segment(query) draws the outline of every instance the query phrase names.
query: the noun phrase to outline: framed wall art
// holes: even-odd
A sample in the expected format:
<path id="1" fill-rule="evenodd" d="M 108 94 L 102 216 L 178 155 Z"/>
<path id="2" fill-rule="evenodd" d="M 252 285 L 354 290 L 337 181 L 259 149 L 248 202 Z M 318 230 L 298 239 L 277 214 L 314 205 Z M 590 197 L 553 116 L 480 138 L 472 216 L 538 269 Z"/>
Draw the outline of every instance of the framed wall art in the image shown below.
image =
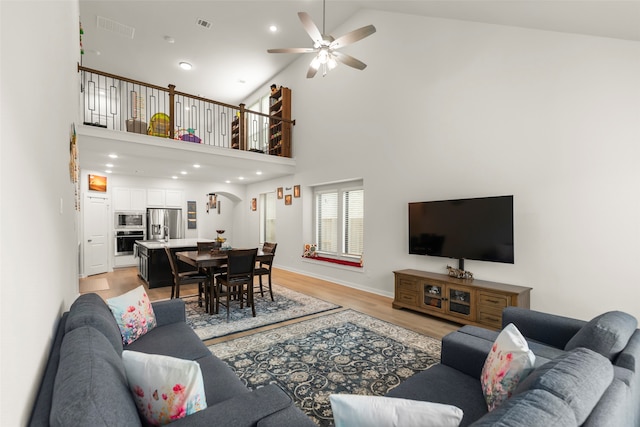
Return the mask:
<path id="1" fill-rule="evenodd" d="M 290 194 L 286 194 L 284 198 L 285 202 L 285 205 L 291 205 L 292 203 L 292 195 Z"/>
<path id="2" fill-rule="evenodd" d="M 277 199 L 282 199 L 283 197 L 283 187 L 278 187 L 277 190 Z"/>
<path id="3" fill-rule="evenodd" d="M 89 190 L 94 191 L 103 192 L 107 192 L 107 177 L 98 175 L 88 174 L 89 186 Z"/>
<path id="4" fill-rule="evenodd" d="M 293 190 L 293 195 L 295 198 L 299 198 L 300 196 L 300 185 L 294 185 Z"/>

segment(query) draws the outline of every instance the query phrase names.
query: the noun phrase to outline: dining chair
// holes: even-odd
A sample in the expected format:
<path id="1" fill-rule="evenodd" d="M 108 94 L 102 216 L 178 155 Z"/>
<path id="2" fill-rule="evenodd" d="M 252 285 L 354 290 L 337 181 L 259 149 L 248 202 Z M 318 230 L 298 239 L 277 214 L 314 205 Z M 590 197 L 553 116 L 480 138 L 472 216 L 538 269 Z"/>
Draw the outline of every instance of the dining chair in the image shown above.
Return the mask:
<path id="1" fill-rule="evenodd" d="M 236 297 L 242 310 L 246 295 L 247 306 L 251 306 L 252 310 L 252 317 L 256 316 L 255 306 L 253 296 L 253 289 L 254 271 L 257 253 L 257 248 L 253 249 L 233 249 L 228 251 L 227 265 L 226 272 L 217 276 L 216 281 L 216 292 L 217 296 L 215 304 L 216 308 L 215 312 L 218 313 L 220 304 L 224 305 L 227 310 L 227 321 L 229 320 L 230 306 L 232 299 Z M 226 297 L 226 303 L 222 303 L 222 297 Z"/>
<path id="2" fill-rule="evenodd" d="M 207 299 L 208 303 L 207 311 L 211 314 L 217 313 L 217 308 L 215 312 L 211 309 L 215 308 L 214 301 L 217 297 L 217 294 L 215 284 L 215 278 L 216 276 L 225 272 L 226 266 L 218 266 L 212 267 L 200 268 L 200 273 L 208 275 L 209 279 L 205 288 L 205 292 L 208 297 Z M 215 241 L 211 242 L 197 241 L 197 249 L 198 253 L 206 253 L 211 252 L 214 250 L 219 250 L 221 246 L 221 242 Z"/>
<path id="3" fill-rule="evenodd" d="M 171 299 L 176 298 L 180 298 L 180 287 L 183 285 L 194 284 L 198 283 L 198 302 L 199 306 L 202 306 L 204 295 L 205 306 L 209 308 L 209 299 L 206 285 L 209 280 L 209 277 L 197 270 L 180 271 L 178 265 L 178 261 L 174 251 L 173 251 L 168 247 L 164 247 L 169 261 L 173 276 L 173 283 L 171 293 Z"/>
<path id="4" fill-rule="evenodd" d="M 277 243 L 264 242 L 262 252 L 266 254 L 270 253 L 272 256 L 267 260 L 263 260 L 259 261 L 257 266 L 254 271 L 254 275 L 259 276 L 259 286 L 260 292 L 262 297 L 264 297 L 263 284 L 262 280 L 262 276 L 268 276 L 269 292 L 270 292 L 271 300 L 274 301 L 273 293 L 272 288 L 272 279 L 271 277 L 273 260 L 275 256 L 276 246 L 277 248 Z"/>

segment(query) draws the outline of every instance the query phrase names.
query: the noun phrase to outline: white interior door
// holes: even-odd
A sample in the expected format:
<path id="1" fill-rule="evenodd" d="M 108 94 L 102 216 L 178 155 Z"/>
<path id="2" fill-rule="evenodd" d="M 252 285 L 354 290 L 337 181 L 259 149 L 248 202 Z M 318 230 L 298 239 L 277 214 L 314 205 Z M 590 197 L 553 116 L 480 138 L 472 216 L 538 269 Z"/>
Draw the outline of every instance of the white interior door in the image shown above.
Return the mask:
<path id="1" fill-rule="evenodd" d="M 92 275 L 108 272 L 109 249 L 109 237 L 108 198 L 88 194 L 85 198 L 83 218 L 84 228 L 83 250 L 84 258 L 84 271 L 85 275 Z"/>

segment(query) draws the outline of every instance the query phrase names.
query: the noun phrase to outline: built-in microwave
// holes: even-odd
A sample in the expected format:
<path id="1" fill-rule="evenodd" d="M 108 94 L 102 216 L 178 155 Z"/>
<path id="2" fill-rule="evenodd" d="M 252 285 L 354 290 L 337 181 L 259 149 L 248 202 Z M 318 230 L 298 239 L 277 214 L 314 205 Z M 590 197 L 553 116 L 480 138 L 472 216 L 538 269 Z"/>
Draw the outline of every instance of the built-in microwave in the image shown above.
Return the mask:
<path id="1" fill-rule="evenodd" d="M 114 229 L 140 229 L 144 230 L 145 227 L 144 224 L 145 213 L 136 211 L 122 211 L 118 212 L 115 212 L 115 222 Z"/>

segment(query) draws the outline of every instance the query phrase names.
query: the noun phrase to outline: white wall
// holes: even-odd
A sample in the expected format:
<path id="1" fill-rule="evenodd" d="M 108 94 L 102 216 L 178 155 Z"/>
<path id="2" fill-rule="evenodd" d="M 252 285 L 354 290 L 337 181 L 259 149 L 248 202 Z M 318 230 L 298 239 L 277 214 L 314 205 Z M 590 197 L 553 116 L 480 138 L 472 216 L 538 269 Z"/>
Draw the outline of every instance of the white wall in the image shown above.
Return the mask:
<path id="1" fill-rule="evenodd" d="M 515 265 L 470 261 L 465 265 L 477 278 L 533 287 L 531 308 L 586 319 L 611 308 L 625 310 L 640 318 L 640 281 L 634 270 L 640 255 L 640 193 L 636 190 L 640 177 L 637 161 L 640 156 L 640 43 L 610 39 L 388 13 L 363 11 L 335 32 L 336 36 L 366 24 L 375 24 L 378 33 L 343 50 L 369 64 L 363 72 L 340 66 L 325 77 L 304 78 L 311 56 L 307 55 L 270 81 L 293 89 L 294 149 L 298 170 L 294 177 L 249 187 L 247 197 L 282 185 L 301 184 L 306 192 L 310 185 L 362 176 L 365 187 L 365 268 L 362 273 L 306 262 L 300 258 L 302 243 L 311 240 L 311 197 L 307 192 L 290 207 L 278 201 L 278 266 L 385 294 L 393 295 L 393 270 L 412 268 L 445 273 L 449 259 L 407 255 L 407 202 L 511 194 L 515 195 Z"/>
<path id="2" fill-rule="evenodd" d="M 0 426 L 26 425 L 60 314 L 66 309 L 78 294 L 77 265 L 77 216 L 74 211 L 74 191 L 68 173 L 70 126 L 78 117 L 78 76 L 75 70 L 79 60 L 78 15 L 78 1 L 1 1 L 0 6 L 0 49 L 2 56 L 0 85 L 1 99 L 0 125 L 1 145 L 0 168 L 1 214 L 0 229 L 0 329 L 0 379 Z"/>

